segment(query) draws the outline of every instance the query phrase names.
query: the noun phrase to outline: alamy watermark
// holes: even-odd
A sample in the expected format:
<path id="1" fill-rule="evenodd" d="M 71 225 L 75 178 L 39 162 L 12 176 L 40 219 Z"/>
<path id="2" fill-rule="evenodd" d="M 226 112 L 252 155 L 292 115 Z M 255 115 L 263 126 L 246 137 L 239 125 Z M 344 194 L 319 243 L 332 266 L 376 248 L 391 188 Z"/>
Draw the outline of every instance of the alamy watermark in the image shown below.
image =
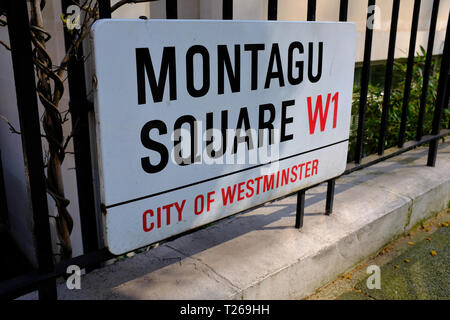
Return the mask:
<path id="1" fill-rule="evenodd" d="M 209 165 L 220 164 L 258 164 L 262 163 L 269 164 L 268 173 L 278 169 L 279 165 L 278 161 L 280 156 L 280 144 L 275 141 L 280 141 L 280 130 L 276 128 L 270 130 L 240 129 L 227 129 L 222 131 L 214 128 L 206 130 L 203 135 L 199 134 L 202 130 L 202 122 L 198 120 L 190 130 L 183 128 L 177 129 L 172 133 L 171 138 L 173 146 L 169 151 L 171 161 L 178 165 L 203 164 Z"/>
<path id="2" fill-rule="evenodd" d="M 366 273 L 371 275 L 366 279 L 366 285 L 368 289 L 381 289 L 381 270 L 379 266 L 375 265 L 371 265 L 367 267 L 366 272 Z"/>
<path id="3" fill-rule="evenodd" d="M 381 25 L 381 11 L 378 5 L 372 5 L 368 7 L 368 9 L 367 28 L 372 30 L 376 29 L 380 29 Z"/>
<path id="4" fill-rule="evenodd" d="M 77 289 L 77 290 L 81 289 L 81 270 L 79 266 L 75 265 L 71 265 L 67 267 L 66 273 L 69 274 L 69 275 L 66 281 L 66 285 L 69 290 L 72 290 Z"/>
<path id="5" fill-rule="evenodd" d="M 80 20 L 81 12 L 80 8 L 76 5 L 69 5 L 66 11 L 66 15 L 62 15 L 61 18 L 63 22 L 67 27 L 68 30 L 72 30 L 77 29 L 78 31 L 81 27 Z"/>

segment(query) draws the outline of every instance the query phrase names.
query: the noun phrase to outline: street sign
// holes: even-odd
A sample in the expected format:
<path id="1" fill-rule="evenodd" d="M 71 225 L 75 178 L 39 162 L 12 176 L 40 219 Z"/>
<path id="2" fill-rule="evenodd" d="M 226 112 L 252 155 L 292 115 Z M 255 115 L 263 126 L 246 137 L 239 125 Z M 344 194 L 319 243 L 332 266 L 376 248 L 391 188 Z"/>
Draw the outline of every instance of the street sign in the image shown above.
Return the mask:
<path id="1" fill-rule="evenodd" d="M 95 92 L 95 119 L 101 192 L 107 246 L 112 253 L 119 254 L 144 246 L 316 184 L 342 174 L 346 164 L 351 112 L 356 30 L 353 23 L 258 21 L 159 20 L 114 20 L 97 20 L 92 29 L 94 70 L 97 81 Z"/>

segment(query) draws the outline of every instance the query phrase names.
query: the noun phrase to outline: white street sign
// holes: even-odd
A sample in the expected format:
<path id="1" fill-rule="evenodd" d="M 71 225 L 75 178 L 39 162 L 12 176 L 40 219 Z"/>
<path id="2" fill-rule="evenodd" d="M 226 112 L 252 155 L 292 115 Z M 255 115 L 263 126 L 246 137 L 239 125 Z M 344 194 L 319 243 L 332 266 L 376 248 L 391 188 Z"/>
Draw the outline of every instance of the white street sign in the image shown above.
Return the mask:
<path id="1" fill-rule="evenodd" d="M 258 21 L 152 20 L 114 20 L 97 21 L 92 29 L 96 83 L 95 96 L 95 116 L 102 202 L 106 209 L 105 220 L 106 241 L 110 251 L 119 254 L 147 245 L 340 175 L 345 170 L 350 126 L 356 33 L 353 23 Z"/>

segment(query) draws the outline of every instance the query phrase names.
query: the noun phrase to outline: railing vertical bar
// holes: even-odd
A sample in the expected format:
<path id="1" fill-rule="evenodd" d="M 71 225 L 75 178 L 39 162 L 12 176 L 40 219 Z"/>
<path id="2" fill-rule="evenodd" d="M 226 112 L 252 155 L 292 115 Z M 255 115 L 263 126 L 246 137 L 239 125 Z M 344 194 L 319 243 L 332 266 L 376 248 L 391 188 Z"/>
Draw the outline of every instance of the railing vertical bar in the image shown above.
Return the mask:
<path id="1" fill-rule="evenodd" d="M 334 197 L 335 181 L 335 179 L 333 179 L 328 181 L 327 186 L 326 205 L 326 209 L 325 211 L 328 216 L 331 212 L 332 213 Z M 315 21 L 316 19 L 316 9 L 317 1 L 315 0 L 308 0 L 307 15 L 307 21 Z M 346 1 L 341 1 L 340 11 L 339 14 L 341 19 L 341 12 L 343 16 L 344 14 L 346 19 L 347 12 L 347 8 L 342 8 L 346 6 L 341 2 L 348 2 Z M 304 205 L 304 201 L 300 205 Z M 297 206 L 299 206 L 299 203 L 297 203 Z M 304 208 L 301 210 L 304 211 Z M 303 221 L 303 216 L 302 219 Z"/>
<path id="2" fill-rule="evenodd" d="M 401 119 L 398 141 L 398 147 L 401 148 L 403 147 L 405 141 L 406 131 L 406 126 L 409 110 L 410 93 L 411 89 L 412 77 L 415 55 L 415 49 L 416 43 L 420 9 L 421 4 L 421 0 L 415 0 L 414 5 L 412 22 L 411 27 L 411 31 L 407 64 L 407 68 L 406 72 L 405 83 L 402 106 Z"/>
<path id="3" fill-rule="evenodd" d="M 333 209 L 334 197 L 335 189 L 335 185 L 336 179 L 332 179 L 327 182 L 327 188 L 326 207 L 326 214 L 328 215 L 332 213 Z"/>
<path id="4" fill-rule="evenodd" d="M 277 5 L 278 1 L 276 0 L 268 0 L 268 20 L 277 20 Z"/>
<path id="5" fill-rule="evenodd" d="M 47 198 L 42 149 L 40 124 L 35 82 L 35 76 L 33 62 L 27 5 L 25 1 L 9 0 L 7 9 L 8 19 L 8 29 L 10 42 L 18 111 L 20 122 L 22 145 L 33 214 L 34 226 L 34 234 L 36 241 L 36 252 L 38 263 L 38 272 L 43 273 L 52 272 L 54 267 Z M 55 279 L 50 279 L 39 285 L 39 299 L 46 300 L 53 300 L 57 299 L 56 283 Z"/>
<path id="6" fill-rule="evenodd" d="M 347 21 L 348 17 L 348 0 L 340 0 L 339 18 L 339 21 Z"/>
<path id="7" fill-rule="evenodd" d="M 297 192 L 297 198 L 296 217 L 295 228 L 299 229 L 300 228 L 303 226 L 304 210 L 305 202 L 305 190 L 301 190 Z"/>
<path id="8" fill-rule="evenodd" d="M 169 19 L 178 19 L 177 0 L 166 0 L 166 18 Z"/>
<path id="9" fill-rule="evenodd" d="M 326 215 L 330 215 L 332 213 L 333 209 L 334 200 L 335 188 L 336 178 L 333 178 L 327 182 L 326 206 L 326 207 L 325 211 Z M 343 22 L 347 21 L 348 17 L 348 0 L 340 0 L 339 17 L 339 21 Z"/>
<path id="10" fill-rule="evenodd" d="M 97 225 L 96 209 L 96 205 L 94 197 L 95 192 L 91 158 L 89 124 L 89 108 L 90 104 L 87 99 L 86 86 L 86 79 L 83 60 L 72 56 L 69 61 L 67 68 L 67 74 L 69 93 L 69 108 L 74 132 L 78 132 L 73 137 L 74 154 L 76 171 L 76 175 L 82 240 L 84 253 L 92 252 L 100 248 L 101 242 L 99 236 L 100 226 Z M 66 27 L 64 30 L 64 37 L 66 52 L 70 48 L 73 41 L 73 37 Z M 110 17 L 110 11 L 106 7 L 108 1 L 102 1 L 104 7 L 99 18 L 104 18 L 103 14 Z M 62 5 L 63 13 L 73 3 L 71 0 L 62 0 Z M 83 56 L 83 43 L 78 48 L 77 56 Z"/>
<path id="11" fill-rule="evenodd" d="M 232 20 L 233 18 L 233 0 L 223 0 L 223 13 L 222 11 L 223 20 Z"/>
<path id="12" fill-rule="evenodd" d="M 450 61 L 450 10 L 449 15 L 447 22 L 447 27 L 444 46 L 441 63 L 439 79 L 436 101 L 433 118 L 432 135 L 438 135 L 440 132 L 440 127 L 445 100 L 446 90 L 447 85 Z M 435 139 L 429 143 L 429 150 L 427 162 L 427 166 L 435 166 L 436 159 L 439 139 Z"/>
<path id="13" fill-rule="evenodd" d="M 383 155 L 384 153 L 386 137 L 386 133 L 388 124 L 388 116 L 390 104 L 391 91 L 392 85 L 392 78 L 394 63 L 395 46 L 396 40 L 397 30 L 399 11 L 400 0 L 394 0 L 393 2 L 391 22 L 390 31 L 387 62 L 385 73 L 385 80 L 384 91 L 381 120 L 379 137 L 378 146 L 378 154 Z"/>
<path id="14" fill-rule="evenodd" d="M 307 13 L 307 21 L 315 21 L 316 19 L 316 0 L 308 0 Z"/>
<path id="15" fill-rule="evenodd" d="M 103 19 L 111 18 L 111 1 L 109 0 L 99 0 L 99 16 L 102 20 Z"/>
<path id="16" fill-rule="evenodd" d="M 297 197 L 296 218 L 295 227 L 300 229 L 303 225 L 304 210 L 305 202 L 305 190 L 301 190 L 297 192 Z M 309 21 L 313 21 L 315 20 L 316 8 L 316 0 L 308 0 L 307 15 L 307 20 Z"/>
<path id="17" fill-rule="evenodd" d="M 432 10 L 432 12 L 429 30 L 429 34 L 427 48 L 426 59 L 423 74 L 423 78 L 422 91 L 420 99 L 420 104 L 418 120 L 416 132 L 416 140 L 420 141 L 423 135 L 423 130 L 425 111 L 428 93 L 429 79 L 432 59 L 436 26 L 439 6 L 440 0 L 434 0 Z"/>
<path id="18" fill-rule="evenodd" d="M 375 0 L 369 0 L 368 7 L 366 25 L 365 43 L 364 50 L 364 55 L 361 79 L 360 100 L 358 120 L 357 137 L 357 141 L 355 151 L 355 163 L 358 164 L 360 163 L 363 155 L 363 141 L 364 129 L 365 115 L 367 103 L 367 98 L 369 81 L 370 69 L 370 64 L 372 44 L 373 32 L 373 27 L 369 25 L 369 19 L 373 13 L 368 9 L 375 7 Z"/>

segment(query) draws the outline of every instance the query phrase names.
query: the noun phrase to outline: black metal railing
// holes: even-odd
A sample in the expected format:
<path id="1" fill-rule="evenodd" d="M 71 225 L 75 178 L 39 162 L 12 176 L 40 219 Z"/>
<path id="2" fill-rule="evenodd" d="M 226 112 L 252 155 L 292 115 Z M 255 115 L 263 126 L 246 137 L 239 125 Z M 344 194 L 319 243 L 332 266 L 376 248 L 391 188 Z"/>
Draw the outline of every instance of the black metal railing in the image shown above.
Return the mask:
<path id="1" fill-rule="evenodd" d="M 92 108 L 86 96 L 84 66 L 82 60 L 72 59 L 68 67 L 68 83 L 72 116 L 80 121 L 83 132 L 74 139 L 75 158 L 84 254 L 54 265 L 51 245 L 50 230 L 40 134 L 38 110 L 27 7 L 25 1 L 8 0 L 7 8 L 9 33 L 23 146 L 27 172 L 29 178 L 39 269 L 0 283 L 0 297 L 11 299 L 37 289 L 40 299 L 57 299 L 55 278 L 65 274 L 67 266 L 75 264 L 88 271 L 99 266 L 105 261 L 114 257 L 103 245 L 98 219 L 99 209 L 94 200 L 94 188 L 89 146 L 88 115 Z M 448 21 L 433 117 L 432 133 L 425 136 L 423 131 L 425 111 L 439 4 L 440 0 L 434 0 L 430 24 L 420 103 L 420 113 L 417 126 L 416 141 L 405 142 L 407 120 L 421 0 L 414 1 L 403 101 L 397 147 L 385 152 L 385 141 L 387 132 L 395 48 L 400 0 L 393 0 L 392 14 L 384 89 L 384 95 L 378 145 L 378 154 L 363 157 L 363 143 L 370 70 L 373 29 L 370 25 L 366 25 L 360 92 L 359 112 L 354 162 L 348 164 L 344 174 L 369 166 L 417 147 L 429 142 L 428 166 L 435 166 L 438 142 L 441 137 L 448 135 L 450 130 L 441 130 L 442 112 L 448 106 L 449 94 L 450 34 Z M 297 191 L 297 207 L 295 227 L 300 228 L 303 224 L 305 197 L 306 190 Z M 332 213 L 336 178 L 327 181 L 326 214 Z M 166 0 L 166 19 L 178 19 L 178 10 L 176 0 Z M 111 18 L 111 0 L 99 0 L 100 18 Z M 268 0 L 267 20 L 277 20 L 278 0 Z M 233 19 L 233 0 L 223 0 L 223 19 L 229 20 Z M 316 21 L 316 0 L 308 0 L 307 13 L 307 21 Z M 347 21 L 348 0 L 340 0 L 339 11 L 339 21 Z M 368 0 L 367 22 L 373 13 L 368 9 L 375 5 L 376 0 Z M 65 32 L 66 48 L 71 40 L 71 35 Z M 62 9 L 66 8 L 72 1 L 62 0 Z"/>

